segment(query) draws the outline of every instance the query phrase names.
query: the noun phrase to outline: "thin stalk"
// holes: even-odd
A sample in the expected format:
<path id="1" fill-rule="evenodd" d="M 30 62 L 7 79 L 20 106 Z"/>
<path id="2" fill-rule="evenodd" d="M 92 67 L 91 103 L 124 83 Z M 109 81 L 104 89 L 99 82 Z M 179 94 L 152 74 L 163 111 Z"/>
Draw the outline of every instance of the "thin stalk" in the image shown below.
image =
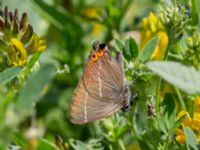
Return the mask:
<path id="1" fill-rule="evenodd" d="M 173 5 L 176 6 L 177 6 L 177 0 L 173 0 Z"/>
<path id="2" fill-rule="evenodd" d="M 159 104 L 160 92 L 161 84 L 161 80 L 163 80 L 159 77 L 157 84 L 156 88 L 157 86 L 156 91 L 156 99 L 155 106 L 156 112 L 158 115 L 160 111 Z"/>
<path id="3" fill-rule="evenodd" d="M 168 56 L 168 54 L 172 46 L 172 41 L 170 40 L 170 36 L 169 38 L 169 42 L 167 47 L 165 53 L 163 60 L 167 60 Z"/>
<path id="4" fill-rule="evenodd" d="M 183 99 L 179 89 L 176 87 L 174 87 L 175 90 L 177 94 L 179 102 L 181 106 L 185 111 L 186 109 L 186 107 Z"/>
<path id="5" fill-rule="evenodd" d="M 189 99 L 188 101 L 188 105 L 189 113 L 191 116 L 192 118 L 194 116 L 195 106 L 195 100 L 193 99 Z"/>
<path id="6" fill-rule="evenodd" d="M 1 106 L 0 109 L 1 107 L 0 112 L 0 121 L 2 121 L 5 117 L 5 115 L 6 109 L 9 103 L 11 103 L 11 102 L 14 98 L 14 94 L 15 94 L 11 86 L 11 84 L 8 84 L 9 88 L 8 86 L 8 90 L 5 96 L 4 101 L 3 99 L 0 103 Z"/>
<path id="7" fill-rule="evenodd" d="M 121 148 L 121 150 L 126 150 L 126 149 L 122 140 L 120 139 L 119 138 L 118 142 Z"/>
<path id="8" fill-rule="evenodd" d="M 167 135 L 166 140 L 167 141 L 163 143 L 163 149 L 161 150 L 168 150 L 169 142 L 170 140 L 169 135 Z"/>
<path id="9" fill-rule="evenodd" d="M 181 62 L 182 60 L 183 62 L 183 57 L 178 55 L 169 53 L 168 56 L 169 58 L 174 59 Z"/>
<path id="10" fill-rule="evenodd" d="M 22 72 L 24 80 L 25 79 L 26 79 L 32 68 L 38 60 L 41 54 L 42 53 L 38 52 L 34 54 L 26 66 L 25 70 Z"/>
<path id="11" fill-rule="evenodd" d="M 160 96 L 161 82 L 162 80 L 160 76 L 157 82 L 156 91 L 156 99 L 155 106 L 156 112 L 158 115 L 160 111 L 159 104 L 160 98 L 159 100 Z M 167 60 L 168 56 L 168 53 L 171 48 L 172 43 L 169 37 L 169 43 L 166 49 L 165 54 L 163 60 Z"/>

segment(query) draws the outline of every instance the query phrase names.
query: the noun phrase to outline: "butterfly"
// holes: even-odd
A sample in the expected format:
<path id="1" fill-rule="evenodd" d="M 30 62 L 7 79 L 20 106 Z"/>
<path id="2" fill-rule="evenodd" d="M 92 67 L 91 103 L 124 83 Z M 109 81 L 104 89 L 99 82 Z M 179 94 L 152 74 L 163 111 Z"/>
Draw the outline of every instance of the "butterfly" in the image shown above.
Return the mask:
<path id="1" fill-rule="evenodd" d="M 122 110 L 126 111 L 129 106 L 129 96 L 130 94 L 128 84 L 125 78 L 123 67 L 123 57 L 122 52 L 118 52 L 116 58 L 112 57 L 105 43 L 95 42 L 93 44 L 93 50 L 91 51 L 82 75 L 76 88 L 73 95 L 71 104 L 70 109 L 70 121 L 75 124 L 83 124 L 103 118 L 108 116 L 122 109 Z"/>

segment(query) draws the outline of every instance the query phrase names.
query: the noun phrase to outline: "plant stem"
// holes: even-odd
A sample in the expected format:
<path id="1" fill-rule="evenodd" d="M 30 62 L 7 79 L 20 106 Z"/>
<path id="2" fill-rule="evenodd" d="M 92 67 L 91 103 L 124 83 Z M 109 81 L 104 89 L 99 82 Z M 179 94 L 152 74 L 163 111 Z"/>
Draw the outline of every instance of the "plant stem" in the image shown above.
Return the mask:
<path id="1" fill-rule="evenodd" d="M 189 113 L 191 116 L 192 118 L 194 116 L 195 102 L 195 100 L 191 98 L 189 98 L 188 101 L 188 109 Z"/>
<path id="2" fill-rule="evenodd" d="M 41 54 L 42 53 L 38 52 L 34 54 L 26 66 L 25 70 L 22 72 L 23 74 L 24 79 L 26 79 L 32 68 L 38 60 Z"/>
<path id="3" fill-rule="evenodd" d="M 176 6 L 177 4 L 176 0 L 173 0 L 173 5 Z"/>
<path id="4" fill-rule="evenodd" d="M 168 134 L 167 136 L 166 139 L 167 137 L 165 144 L 164 142 L 164 146 L 163 150 L 168 150 L 170 142 L 170 136 Z"/>
<path id="5" fill-rule="evenodd" d="M 118 142 L 121 148 L 121 150 L 126 150 L 125 146 L 124 145 L 124 144 L 120 138 L 118 141 Z"/>
<path id="6" fill-rule="evenodd" d="M 176 87 L 174 87 L 175 90 L 177 94 L 179 102 L 180 102 L 181 107 L 185 110 L 186 110 L 186 107 L 181 94 L 179 89 Z"/>
<path id="7" fill-rule="evenodd" d="M 167 47 L 165 53 L 163 60 L 167 60 L 169 51 L 170 51 L 172 44 L 172 42 L 169 37 L 169 42 Z"/>
<path id="8" fill-rule="evenodd" d="M 155 106 L 156 112 L 158 115 L 160 111 L 159 104 L 160 100 L 159 97 L 160 99 L 160 94 L 161 82 L 162 80 L 160 76 L 157 82 L 157 84 L 156 88 L 157 86 L 156 91 L 156 99 Z M 163 60 L 167 60 L 168 56 L 168 52 L 169 52 L 171 48 L 172 42 L 169 37 L 169 42 L 165 51 L 165 52 Z"/>
<path id="9" fill-rule="evenodd" d="M 159 101 L 160 93 L 161 83 L 161 79 L 160 76 L 157 82 L 156 95 L 156 100 L 155 105 L 156 113 L 158 114 L 160 110 L 159 109 Z"/>

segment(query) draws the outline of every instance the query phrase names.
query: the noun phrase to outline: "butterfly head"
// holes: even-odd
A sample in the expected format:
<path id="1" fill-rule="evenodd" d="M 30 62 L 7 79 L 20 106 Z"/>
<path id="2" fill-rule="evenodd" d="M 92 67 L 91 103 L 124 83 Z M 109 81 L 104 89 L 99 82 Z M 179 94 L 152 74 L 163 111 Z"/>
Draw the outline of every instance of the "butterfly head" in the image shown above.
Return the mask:
<path id="1" fill-rule="evenodd" d="M 91 64 L 92 64 L 97 61 L 100 57 L 102 57 L 107 50 L 106 44 L 104 43 L 99 42 L 97 41 L 98 42 L 93 42 L 93 46 L 92 44 L 93 50 L 91 52 L 89 57 L 90 59 Z"/>
<path id="2" fill-rule="evenodd" d="M 93 49 L 93 50 L 97 51 L 101 49 L 102 50 L 106 48 L 106 44 L 98 41 L 95 41 L 95 43 L 94 41 L 92 45 Z"/>

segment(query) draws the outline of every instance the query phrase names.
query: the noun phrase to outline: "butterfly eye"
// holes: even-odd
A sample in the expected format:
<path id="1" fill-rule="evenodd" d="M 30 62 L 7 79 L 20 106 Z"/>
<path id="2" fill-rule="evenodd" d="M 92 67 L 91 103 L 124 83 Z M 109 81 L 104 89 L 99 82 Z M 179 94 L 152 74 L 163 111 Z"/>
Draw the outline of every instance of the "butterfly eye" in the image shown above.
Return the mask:
<path id="1" fill-rule="evenodd" d="M 100 58 L 103 54 L 103 50 L 99 50 L 97 53 L 97 54 Z"/>
<path id="2" fill-rule="evenodd" d="M 94 62 L 95 61 L 99 58 L 98 57 L 96 53 L 92 54 L 91 60 Z"/>

